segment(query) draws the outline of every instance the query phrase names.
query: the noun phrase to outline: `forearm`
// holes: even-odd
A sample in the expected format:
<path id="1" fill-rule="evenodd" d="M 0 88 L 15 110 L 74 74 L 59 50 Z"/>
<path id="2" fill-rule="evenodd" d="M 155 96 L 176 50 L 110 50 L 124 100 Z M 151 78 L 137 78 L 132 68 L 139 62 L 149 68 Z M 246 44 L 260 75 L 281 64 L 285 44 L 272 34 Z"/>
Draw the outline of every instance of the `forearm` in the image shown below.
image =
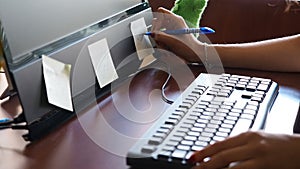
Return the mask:
<path id="1" fill-rule="evenodd" d="M 252 43 L 236 44 L 214 44 L 208 46 L 208 58 L 210 53 L 215 49 L 217 52 L 221 60 L 224 67 L 229 67 L 246 68 L 262 70 L 279 71 L 296 72 L 300 72 L 300 33 L 299 35 L 291 36 L 283 38 Z"/>

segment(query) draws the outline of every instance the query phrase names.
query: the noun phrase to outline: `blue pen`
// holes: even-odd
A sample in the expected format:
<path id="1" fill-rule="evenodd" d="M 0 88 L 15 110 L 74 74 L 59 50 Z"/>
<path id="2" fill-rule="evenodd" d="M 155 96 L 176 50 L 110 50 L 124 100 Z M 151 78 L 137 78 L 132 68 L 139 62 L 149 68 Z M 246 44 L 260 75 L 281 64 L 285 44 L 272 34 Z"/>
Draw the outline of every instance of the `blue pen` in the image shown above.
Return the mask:
<path id="1" fill-rule="evenodd" d="M 171 30 L 167 30 L 161 31 L 168 34 L 173 35 L 188 34 L 193 33 L 206 34 L 215 33 L 215 32 L 212 28 L 206 27 L 202 27 L 198 28 L 187 28 L 183 29 Z M 153 33 L 151 32 L 146 32 L 145 35 L 150 35 Z"/>
<path id="2" fill-rule="evenodd" d="M 0 123 L 5 123 L 11 121 L 11 119 L 7 118 L 2 118 L 1 120 L 0 118 Z"/>

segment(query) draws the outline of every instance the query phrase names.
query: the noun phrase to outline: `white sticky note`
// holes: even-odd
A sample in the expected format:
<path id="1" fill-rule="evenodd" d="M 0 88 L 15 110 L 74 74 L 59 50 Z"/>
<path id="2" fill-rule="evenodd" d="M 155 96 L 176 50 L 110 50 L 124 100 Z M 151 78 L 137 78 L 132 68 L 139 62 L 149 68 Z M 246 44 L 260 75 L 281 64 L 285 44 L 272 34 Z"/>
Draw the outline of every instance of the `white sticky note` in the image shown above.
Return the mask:
<path id="1" fill-rule="evenodd" d="M 154 50 L 150 40 L 148 36 L 147 35 L 143 35 L 147 32 L 147 27 L 144 18 L 141 18 L 132 22 L 131 23 L 131 30 L 134 40 L 138 56 L 140 60 L 141 60 L 150 55 L 154 53 Z"/>
<path id="2" fill-rule="evenodd" d="M 70 83 L 71 65 L 69 64 L 65 64 L 61 62 L 44 55 L 42 57 L 43 73 L 46 89 L 48 101 L 49 103 L 64 109 L 71 111 L 73 111 L 73 107 L 72 100 Z"/>
<path id="3" fill-rule="evenodd" d="M 106 39 L 103 39 L 90 45 L 88 47 L 89 52 L 94 70 L 99 84 L 102 89 L 104 87 L 118 78 L 118 75 L 115 68 L 110 52 L 107 41 Z"/>
<path id="4" fill-rule="evenodd" d="M 149 65 L 155 61 L 156 61 L 156 59 L 152 54 L 144 58 L 139 68 L 140 69 L 141 69 Z"/>

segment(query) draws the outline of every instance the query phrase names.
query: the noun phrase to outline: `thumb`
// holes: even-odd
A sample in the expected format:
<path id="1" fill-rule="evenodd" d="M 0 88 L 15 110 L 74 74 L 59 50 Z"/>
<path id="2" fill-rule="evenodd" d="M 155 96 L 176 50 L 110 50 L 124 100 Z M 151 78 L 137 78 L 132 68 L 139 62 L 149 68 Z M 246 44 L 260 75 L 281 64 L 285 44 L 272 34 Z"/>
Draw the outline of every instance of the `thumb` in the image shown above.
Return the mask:
<path id="1" fill-rule="evenodd" d="M 169 10 L 165 8 L 161 7 L 159 7 L 157 11 L 165 14 L 172 14 L 174 13 Z"/>

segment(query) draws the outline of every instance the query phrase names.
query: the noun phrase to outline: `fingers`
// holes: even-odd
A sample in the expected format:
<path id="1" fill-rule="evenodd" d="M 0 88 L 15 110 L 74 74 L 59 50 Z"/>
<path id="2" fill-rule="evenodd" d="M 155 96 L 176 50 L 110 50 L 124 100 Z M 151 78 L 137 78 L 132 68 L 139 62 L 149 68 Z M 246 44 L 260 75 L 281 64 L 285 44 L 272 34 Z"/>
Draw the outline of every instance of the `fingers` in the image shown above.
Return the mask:
<path id="1" fill-rule="evenodd" d="M 203 168 L 208 169 L 212 169 L 223 168 L 229 165 L 234 162 L 240 162 L 242 163 L 247 160 L 253 158 L 251 157 L 255 156 L 255 148 L 254 150 L 253 146 L 245 145 L 244 146 L 240 146 L 235 148 L 225 150 L 218 153 L 211 157 L 207 162 L 203 162 L 202 165 L 203 166 L 199 168 L 201 169 Z"/>
<path id="2" fill-rule="evenodd" d="M 167 14 L 174 15 L 171 11 L 166 9 L 162 7 L 159 7 L 157 11 L 161 13 Z"/>
<path id="3" fill-rule="evenodd" d="M 204 160 L 205 158 L 210 157 L 218 153 L 228 149 L 232 149 L 232 148 L 246 144 L 246 137 L 244 134 L 229 138 L 223 141 L 215 143 L 216 144 L 211 145 L 204 149 L 195 153 L 195 154 L 191 156 L 190 161 L 191 162 L 200 162 Z"/>
<path id="4" fill-rule="evenodd" d="M 186 28 L 187 26 L 183 18 L 164 8 L 160 7 L 157 11 L 158 12 L 154 13 L 154 18 L 155 18 L 152 23 L 152 26 L 156 27 L 153 30 L 157 31 L 161 29 L 175 29 Z"/>

